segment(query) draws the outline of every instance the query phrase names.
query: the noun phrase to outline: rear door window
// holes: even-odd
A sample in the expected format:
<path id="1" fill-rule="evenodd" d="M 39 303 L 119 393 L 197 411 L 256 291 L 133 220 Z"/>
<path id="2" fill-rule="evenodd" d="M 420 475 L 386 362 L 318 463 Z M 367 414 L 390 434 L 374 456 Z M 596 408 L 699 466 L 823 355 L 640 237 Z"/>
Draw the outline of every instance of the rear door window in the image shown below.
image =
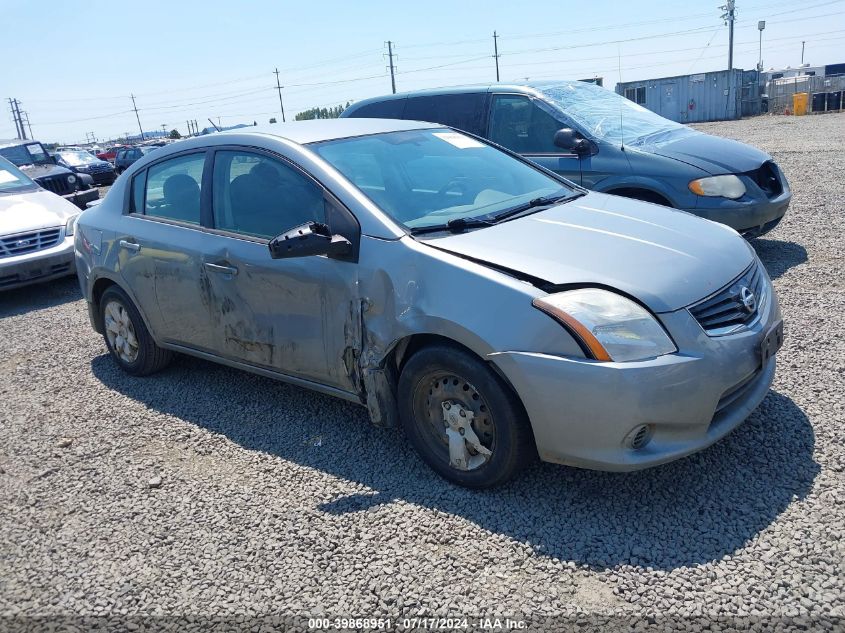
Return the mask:
<path id="1" fill-rule="evenodd" d="M 200 225 L 201 188 L 205 156 L 205 152 L 176 157 L 153 165 L 147 171 L 144 211 L 145 215 Z"/>
<path id="2" fill-rule="evenodd" d="M 483 118 L 486 93 L 467 93 L 465 94 L 448 94 L 414 97 L 408 98 L 403 117 L 407 120 L 416 120 L 432 122 L 446 125 L 478 135 L 483 135 Z"/>
<path id="3" fill-rule="evenodd" d="M 544 109 L 535 99 L 522 95 L 494 95 L 491 113 L 490 133 L 489 137 L 492 141 L 521 154 L 563 153 L 561 149 L 554 145 L 554 133 L 566 126 Z"/>

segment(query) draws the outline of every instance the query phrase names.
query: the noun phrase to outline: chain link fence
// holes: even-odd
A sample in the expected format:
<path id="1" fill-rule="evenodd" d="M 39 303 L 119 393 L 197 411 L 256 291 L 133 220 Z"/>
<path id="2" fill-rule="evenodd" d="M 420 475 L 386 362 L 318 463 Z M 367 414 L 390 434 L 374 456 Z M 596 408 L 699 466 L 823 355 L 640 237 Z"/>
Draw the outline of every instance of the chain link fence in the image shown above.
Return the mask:
<path id="1" fill-rule="evenodd" d="M 843 102 L 843 91 L 845 91 L 845 75 L 813 76 L 804 75 L 795 77 L 776 79 L 767 83 L 769 113 L 782 114 L 791 113 L 793 108 L 793 95 L 797 93 L 809 93 L 811 112 L 841 111 L 845 108 Z M 823 98 L 815 98 L 813 96 L 822 93 L 827 95 Z"/>

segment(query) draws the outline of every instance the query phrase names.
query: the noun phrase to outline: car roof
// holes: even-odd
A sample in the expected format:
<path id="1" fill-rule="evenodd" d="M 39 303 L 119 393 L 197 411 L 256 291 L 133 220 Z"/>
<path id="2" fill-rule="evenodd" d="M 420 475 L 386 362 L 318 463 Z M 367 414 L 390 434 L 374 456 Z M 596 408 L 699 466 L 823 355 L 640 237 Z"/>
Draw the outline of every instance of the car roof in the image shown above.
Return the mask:
<path id="1" fill-rule="evenodd" d="M 22 145 L 27 144 L 38 143 L 39 141 L 32 139 L 0 139 L 0 147 L 4 147 Z"/>
<path id="2" fill-rule="evenodd" d="M 495 83 L 473 84 L 435 88 L 417 90 L 368 98 L 354 103 L 348 110 L 353 111 L 360 106 L 372 103 L 403 99 L 413 97 L 486 92 L 498 92 L 519 93 L 529 95 L 534 95 L 542 89 L 558 86 L 581 85 L 593 85 L 577 80 L 545 80 L 521 83 Z"/>
<path id="3" fill-rule="evenodd" d="M 390 132 L 429 128 L 442 126 L 436 124 L 414 121 L 369 118 L 365 119 L 345 118 L 343 119 L 324 119 L 260 125 L 213 133 L 211 137 L 220 138 L 226 136 L 258 135 L 279 137 L 302 145 L 312 143 L 330 140 Z"/>

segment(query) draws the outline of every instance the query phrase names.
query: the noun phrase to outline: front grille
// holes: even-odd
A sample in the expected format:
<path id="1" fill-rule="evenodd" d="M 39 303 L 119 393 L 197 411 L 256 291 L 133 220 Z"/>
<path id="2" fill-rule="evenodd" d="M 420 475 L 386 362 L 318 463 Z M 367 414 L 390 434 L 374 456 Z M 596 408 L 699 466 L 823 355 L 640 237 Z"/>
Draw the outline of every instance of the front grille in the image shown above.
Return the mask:
<path id="1" fill-rule="evenodd" d="M 0 258 L 10 257 L 42 250 L 53 247 L 60 241 L 61 235 L 61 228 L 51 228 L 37 231 L 16 234 L 12 235 L 0 236 Z"/>
<path id="2" fill-rule="evenodd" d="M 96 184 L 109 183 L 114 180 L 114 173 L 110 170 L 91 174 L 92 178 Z"/>
<path id="3" fill-rule="evenodd" d="M 768 198 L 772 198 L 781 194 L 783 190 L 782 184 L 778 174 L 778 170 L 772 161 L 767 161 L 757 169 L 744 174 L 753 180 L 760 188 L 765 193 Z"/>
<path id="4" fill-rule="evenodd" d="M 717 336 L 732 333 L 753 322 L 758 316 L 761 304 L 766 298 L 766 288 L 761 264 L 756 260 L 740 277 L 712 296 L 692 306 L 688 309 L 709 336 Z M 750 292 L 753 297 L 753 304 L 748 298 Z"/>
<path id="5" fill-rule="evenodd" d="M 35 181 L 44 188 L 58 195 L 64 195 L 73 193 L 75 187 L 70 183 L 68 181 L 68 175 L 58 175 L 56 176 L 50 176 L 37 179 Z"/>

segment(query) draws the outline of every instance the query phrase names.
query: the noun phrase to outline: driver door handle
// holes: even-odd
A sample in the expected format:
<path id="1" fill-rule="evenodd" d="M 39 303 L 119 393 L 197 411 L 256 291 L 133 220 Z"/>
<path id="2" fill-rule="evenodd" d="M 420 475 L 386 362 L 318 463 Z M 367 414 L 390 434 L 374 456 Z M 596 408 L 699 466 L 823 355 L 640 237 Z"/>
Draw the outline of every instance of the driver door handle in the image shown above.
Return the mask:
<path id="1" fill-rule="evenodd" d="M 230 275 L 234 276 L 238 274 L 238 269 L 235 267 L 226 265 L 210 263 L 205 263 L 204 265 L 207 270 L 218 273 Z"/>
<path id="2" fill-rule="evenodd" d="M 119 240 L 119 246 L 133 252 L 138 252 L 141 248 L 140 244 L 126 240 Z"/>

